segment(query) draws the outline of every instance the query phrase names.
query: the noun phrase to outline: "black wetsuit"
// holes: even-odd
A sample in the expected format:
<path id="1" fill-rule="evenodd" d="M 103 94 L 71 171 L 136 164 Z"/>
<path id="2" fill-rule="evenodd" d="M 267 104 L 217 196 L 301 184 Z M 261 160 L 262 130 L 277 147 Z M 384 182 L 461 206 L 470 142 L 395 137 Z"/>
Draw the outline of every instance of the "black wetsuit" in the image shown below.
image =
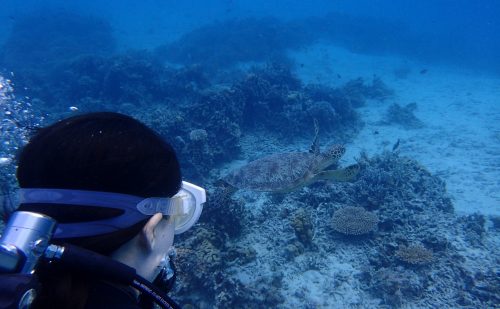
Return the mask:
<path id="1" fill-rule="evenodd" d="M 137 295 L 133 288 L 104 281 L 100 281 L 90 290 L 85 308 L 91 309 L 96 308 L 116 308 L 135 309 L 140 308 Z"/>

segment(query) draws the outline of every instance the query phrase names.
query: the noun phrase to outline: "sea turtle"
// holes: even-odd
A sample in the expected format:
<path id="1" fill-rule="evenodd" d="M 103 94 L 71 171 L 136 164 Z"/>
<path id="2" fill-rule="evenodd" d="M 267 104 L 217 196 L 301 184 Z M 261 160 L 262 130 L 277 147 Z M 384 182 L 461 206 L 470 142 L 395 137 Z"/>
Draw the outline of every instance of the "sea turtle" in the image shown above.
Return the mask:
<path id="1" fill-rule="evenodd" d="M 301 152 L 279 153 L 266 156 L 251 162 L 238 169 L 231 172 L 222 179 L 237 189 L 248 189 L 258 191 L 264 191 L 280 193 L 289 192 L 312 183 L 319 180 L 349 181 L 355 178 L 359 170 L 359 164 L 351 165 L 343 169 L 329 170 L 324 170 L 338 161 L 346 151 L 344 145 L 332 145 L 325 152 L 320 152 L 318 137 L 319 128 L 315 120 L 315 136 L 309 152 Z"/>

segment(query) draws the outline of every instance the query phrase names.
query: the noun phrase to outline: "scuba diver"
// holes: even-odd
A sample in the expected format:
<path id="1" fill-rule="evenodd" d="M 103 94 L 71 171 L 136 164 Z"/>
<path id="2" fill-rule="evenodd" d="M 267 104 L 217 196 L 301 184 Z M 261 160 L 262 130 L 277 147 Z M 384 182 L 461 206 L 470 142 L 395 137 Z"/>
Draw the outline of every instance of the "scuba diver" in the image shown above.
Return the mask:
<path id="1" fill-rule="evenodd" d="M 206 197 L 204 189 L 182 180 L 180 166 L 174 149 L 154 131 L 135 119 L 118 113 L 102 112 L 80 115 L 65 119 L 40 130 L 20 152 L 17 171 L 19 186 L 19 207 L 10 217 L 0 241 L 0 308 L 152 308 L 154 302 L 164 308 L 180 308 L 166 293 L 175 278 L 172 247 L 175 234 L 183 233 L 196 223 L 201 213 Z"/>

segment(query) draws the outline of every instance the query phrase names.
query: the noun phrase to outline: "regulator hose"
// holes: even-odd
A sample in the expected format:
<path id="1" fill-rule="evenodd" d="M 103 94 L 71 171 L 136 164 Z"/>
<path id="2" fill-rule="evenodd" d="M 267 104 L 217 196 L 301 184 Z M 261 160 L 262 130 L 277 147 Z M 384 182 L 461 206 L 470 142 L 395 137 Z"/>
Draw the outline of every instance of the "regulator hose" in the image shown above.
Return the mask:
<path id="1" fill-rule="evenodd" d="M 58 252 L 53 254 L 51 257 L 58 260 L 65 265 L 71 268 L 91 274 L 98 278 L 116 282 L 133 287 L 143 293 L 142 295 L 149 298 L 163 308 L 170 309 L 182 309 L 178 304 L 162 291 L 144 278 L 137 274 L 135 269 L 120 262 L 86 249 L 70 244 L 66 244 L 58 248 Z"/>

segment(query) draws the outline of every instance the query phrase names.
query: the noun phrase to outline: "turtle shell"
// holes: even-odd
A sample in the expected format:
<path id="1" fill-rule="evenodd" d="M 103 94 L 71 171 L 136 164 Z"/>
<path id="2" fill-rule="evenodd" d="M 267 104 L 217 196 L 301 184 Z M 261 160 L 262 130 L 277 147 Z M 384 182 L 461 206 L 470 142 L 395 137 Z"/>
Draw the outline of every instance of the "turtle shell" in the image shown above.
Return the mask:
<path id="1" fill-rule="evenodd" d="M 283 153 L 270 155 L 251 162 L 238 169 L 233 171 L 224 178 L 227 183 L 239 189 L 248 189 L 260 191 L 270 191 L 274 192 L 285 191 L 289 191 L 306 184 L 309 179 L 314 175 L 317 164 L 317 156 L 311 153 L 301 152 L 295 152 L 291 153 Z"/>

